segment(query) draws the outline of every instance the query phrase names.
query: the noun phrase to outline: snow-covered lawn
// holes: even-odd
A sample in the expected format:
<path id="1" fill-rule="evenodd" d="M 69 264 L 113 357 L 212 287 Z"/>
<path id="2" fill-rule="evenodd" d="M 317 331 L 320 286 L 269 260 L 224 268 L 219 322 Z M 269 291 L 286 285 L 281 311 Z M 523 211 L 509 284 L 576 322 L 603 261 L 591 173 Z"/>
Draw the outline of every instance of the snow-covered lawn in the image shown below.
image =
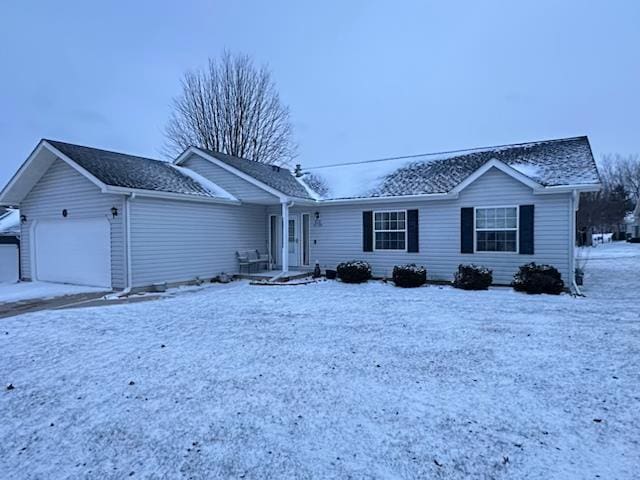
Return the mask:
<path id="1" fill-rule="evenodd" d="M 46 299 L 55 297 L 82 293 L 101 292 L 108 289 L 97 287 L 92 287 L 64 284 L 44 282 L 20 282 L 16 283 L 0 283 L 0 304 L 25 300 L 40 299 Z"/>
<path id="2" fill-rule="evenodd" d="M 328 478 L 636 478 L 640 469 L 640 245 L 600 245 L 587 265 L 585 298 L 529 296 L 502 289 L 474 293 L 434 286 L 406 291 L 380 282 L 357 286 L 328 282 L 303 286 L 270 287 L 242 284 L 218 285 L 164 300 L 121 306 L 33 313 L 0 321 L 0 381 L 16 388 L 0 391 L 0 471 L 4 478 L 136 478 Z"/>

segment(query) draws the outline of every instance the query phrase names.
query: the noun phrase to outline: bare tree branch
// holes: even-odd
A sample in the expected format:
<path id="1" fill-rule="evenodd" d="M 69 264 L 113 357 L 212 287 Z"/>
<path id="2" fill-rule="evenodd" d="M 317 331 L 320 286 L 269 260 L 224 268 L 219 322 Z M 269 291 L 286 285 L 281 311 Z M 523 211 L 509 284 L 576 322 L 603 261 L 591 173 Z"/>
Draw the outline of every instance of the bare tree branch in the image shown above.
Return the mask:
<path id="1" fill-rule="evenodd" d="M 640 201 L 640 155 L 636 154 L 631 155 L 607 154 L 598 162 L 599 171 L 604 184 L 605 189 L 611 190 L 618 185 L 622 185 L 628 193 L 634 203 Z"/>
<path id="2" fill-rule="evenodd" d="M 190 146 L 196 146 L 265 163 L 281 165 L 290 164 L 296 155 L 297 147 L 293 139 L 293 132 L 288 108 L 282 104 L 269 70 L 265 67 L 257 69 L 248 55 L 234 55 L 226 51 L 219 60 L 209 59 L 208 69 L 187 72 L 182 81 L 182 94 L 173 101 L 173 110 L 165 131 L 166 142 L 164 152 L 173 157 Z"/>

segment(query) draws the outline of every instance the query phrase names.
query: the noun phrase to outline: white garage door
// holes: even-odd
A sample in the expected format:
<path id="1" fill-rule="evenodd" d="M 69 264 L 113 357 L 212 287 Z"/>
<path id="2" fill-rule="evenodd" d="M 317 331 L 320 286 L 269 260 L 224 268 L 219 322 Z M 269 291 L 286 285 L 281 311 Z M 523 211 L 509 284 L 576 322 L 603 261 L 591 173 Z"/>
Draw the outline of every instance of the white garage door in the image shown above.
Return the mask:
<path id="1" fill-rule="evenodd" d="M 36 280 L 104 287 L 111 287 L 110 230 L 110 225 L 107 219 L 68 219 L 48 221 L 40 221 L 35 225 L 34 240 L 35 274 Z"/>
<path id="2" fill-rule="evenodd" d="M 18 281 L 19 266 L 18 255 L 18 246 L 13 244 L 0 244 L 0 283 L 5 282 L 13 283 Z"/>

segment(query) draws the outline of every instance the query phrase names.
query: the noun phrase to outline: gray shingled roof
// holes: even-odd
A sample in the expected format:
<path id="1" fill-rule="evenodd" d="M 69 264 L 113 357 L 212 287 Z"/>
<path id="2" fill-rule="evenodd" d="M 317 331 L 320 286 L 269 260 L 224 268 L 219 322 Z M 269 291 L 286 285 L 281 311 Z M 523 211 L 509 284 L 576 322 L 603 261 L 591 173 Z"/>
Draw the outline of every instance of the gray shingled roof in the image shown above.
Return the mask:
<path id="1" fill-rule="evenodd" d="M 303 179 L 308 186 L 318 193 L 319 198 L 354 198 L 429 194 L 449 192 L 489 160 L 496 159 L 510 166 L 544 186 L 581 185 L 596 185 L 601 183 L 587 136 L 572 138 L 484 148 L 463 151 L 407 157 L 313 168 L 306 171 Z"/>
<path id="2" fill-rule="evenodd" d="M 269 186 L 289 196 L 308 199 L 312 198 L 307 190 L 296 178 L 291 171 L 285 168 L 262 163 L 205 149 L 198 148 L 208 154 Z"/>
<path id="3" fill-rule="evenodd" d="M 215 198 L 216 195 L 192 178 L 182 173 L 168 162 L 66 143 L 50 140 L 45 140 L 50 144 L 104 183 L 111 186 L 175 193 L 181 194 Z"/>

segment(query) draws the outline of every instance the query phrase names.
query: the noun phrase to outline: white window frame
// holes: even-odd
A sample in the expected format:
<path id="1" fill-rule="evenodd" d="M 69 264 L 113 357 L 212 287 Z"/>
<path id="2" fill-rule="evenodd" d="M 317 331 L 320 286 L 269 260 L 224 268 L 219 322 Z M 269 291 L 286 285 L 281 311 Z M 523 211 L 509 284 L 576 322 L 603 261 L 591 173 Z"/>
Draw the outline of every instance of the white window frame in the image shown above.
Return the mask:
<path id="1" fill-rule="evenodd" d="M 372 239 L 373 251 L 388 252 L 407 252 L 408 236 L 407 221 L 408 223 L 407 210 L 405 209 L 388 209 L 384 210 L 374 210 L 372 215 Z M 405 249 L 376 249 L 376 232 L 404 232 L 405 240 Z M 390 230 L 376 230 L 375 225 L 375 219 L 377 213 L 399 213 L 404 212 L 404 229 Z"/>
<path id="2" fill-rule="evenodd" d="M 519 254 L 519 214 L 520 212 L 519 205 L 499 205 L 495 206 L 492 205 L 488 206 L 482 206 L 474 207 L 473 230 L 474 253 L 481 254 L 509 254 L 507 255 Z M 515 251 L 486 251 L 477 249 L 477 231 L 515 231 L 516 240 L 515 241 L 516 247 Z M 516 228 L 477 228 L 477 211 L 485 209 L 498 209 L 501 208 L 515 208 L 516 212 Z"/>

